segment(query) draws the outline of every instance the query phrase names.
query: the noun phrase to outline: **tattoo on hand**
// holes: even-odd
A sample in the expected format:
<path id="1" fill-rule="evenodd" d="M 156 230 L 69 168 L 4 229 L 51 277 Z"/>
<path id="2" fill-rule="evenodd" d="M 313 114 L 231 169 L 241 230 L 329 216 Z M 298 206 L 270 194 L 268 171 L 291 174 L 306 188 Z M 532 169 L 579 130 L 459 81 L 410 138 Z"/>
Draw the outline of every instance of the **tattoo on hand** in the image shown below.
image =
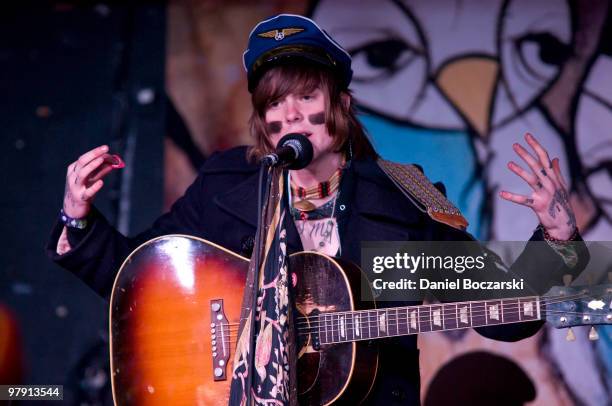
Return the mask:
<path id="1" fill-rule="evenodd" d="M 534 202 L 535 201 L 531 198 L 527 198 L 525 202 L 528 205 L 532 205 Z"/>
<path id="2" fill-rule="evenodd" d="M 568 217 L 567 225 L 574 229 L 575 229 L 576 225 L 576 219 L 574 214 L 569 203 L 569 199 L 568 195 L 566 191 L 562 189 L 556 189 L 552 200 L 549 205 L 548 209 L 548 213 L 552 218 L 556 218 L 555 207 L 556 207 L 558 212 L 561 212 L 561 208 L 565 209 Z"/>
<path id="3" fill-rule="evenodd" d="M 547 176 L 547 173 L 545 169 L 543 168 L 541 168 L 540 172 L 541 172 L 543 176 Z"/>

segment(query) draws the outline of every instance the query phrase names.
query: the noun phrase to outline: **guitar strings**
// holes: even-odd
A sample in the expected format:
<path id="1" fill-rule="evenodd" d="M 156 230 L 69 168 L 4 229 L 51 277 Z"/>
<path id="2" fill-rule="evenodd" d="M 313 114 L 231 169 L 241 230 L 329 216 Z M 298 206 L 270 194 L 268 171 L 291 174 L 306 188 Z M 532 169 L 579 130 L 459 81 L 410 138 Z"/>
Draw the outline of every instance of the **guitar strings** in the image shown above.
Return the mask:
<path id="1" fill-rule="evenodd" d="M 322 314 L 315 318 L 311 318 L 312 322 L 305 322 L 297 323 L 296 327 L 300 330 L 304 330 L 304 327 L 312 330 L 319 329 L 322 325 L 327 329 L 329 324 L 333 325 L 338 323 L 338 319 L 332 319 L 333 316 L 340 317 L 343 315 L 352 315 L 353 317 L 347 317 L 345 322 L 350 323 L 354 323 L 355 312 L 332 312 Z M 383 311 L 386 316 L 395 316 L 396 320 L 404 322 L 412 321 L 408 314 L 404 315 L 398 309 L 395 315 L 391 314 L 383 309 L 381 310 L 368 310 L 358 314 L 360 318 L 359 322 L 365 324 L 375 323 L 378 325 L 380 321 L 380 316 Z M 540 310 L 550 314 L 584 315 L 595 316 L 602 315 L 597 313 L 580 312 L 546 309 L 544 304 L 540 304 Z M 505 308 L 503 314 L 511 316 L 524 311 L 521 307 L 521 302 L 516 304 L 508 304 Z M 483 317 L 491 311 L 483 306 L 480 306 L 475 309 L 473 307 L 470 313 L 472 317 Z M 430 320 L 434 317 L 430 306 L 429 313 L 422 314 L 427 311 L 419 311 L 418 320 L 419 323 Z M 236 331 L 238 324 L 226 324 L 225 329 L 230 332 Z M 444 318 L 445 321 L 453 321 L 462 318 L 455 313 L 454 317 L 449 318 L 449 312 Z M 322 317 L 330 317 L 320 322 L 319 319 Z M 526 321 L 524 320 L 518 320 L 516 322 Z M 432 305 L 436 307 L 442 305 Z M 551 304 L 552 300 L 547 303 Z"/>
<path id="2" fill-rule="evenodd" d="M 335 322 L 323 332 L 317 327 L 313 327 L 299 328 L 299 335 L 308 335 L 314 332 L 319 332 L 319 335 L 325 333 L 326 336 L 331 334 L 338 333 L 343 329 Z M 373 326 L 380 333 L 380 323 L 378 319 L 373 319 L 369 319 L 360 321 L 360 332 L 368 328 L 368 336 Z M 555 310 L 546 312 L 552 314 L 588 316 L 593 317 L 603 317 L 600 313 L 578 312 L 569 312 Z M 480 326 L 468 325 L 470 326 L 457 325 L 456 329 L 512 324 L 529 321 L 540 321 L 536 318 L 531 320 L 521 320 L 506 322 L 502 322 L 494 324 L 487 324 Z M 353 323 L 349 320 L 346 320 L 345 331 L 353 330 L 353 335 L 357 323 Z M 235 332 L 229 331 L 226 327 L 225 332 L 229 334 L 225 338 L 225 342 L 236 337 Z M 402 333 L 396 335 L 401 335 L 416 334 L 420 332 L 425 332 L 436 331 L 434 326 L 432 329 L 427 331 L 417 331 Z M 454 317 L 444 319 L 445 324 L 460 318 Z M 424 317 L 423 320 L 419 320 L 419 330 L 422 321 L 428 321 L 431 326 L 430 317 Z M 400 327 L 399 322 L 399 318 L 396 323 L 396 328 L 399 332 Z M 390 330 L 388 321 L 385 325 L 385 330 Z M 374 338 L 383 338 L 395 335 L 389 335 Z M 439 330 L 451 330 L 451 328 L 443 328 Z M 406 319 L 401 322 L 403 323 L 410 320 Z M 403 328 L 407 324 L 402 324 Z M 510 314 L 517 313 L 512 311 Z"/>
<path id="3" fill-rule="evenodd" d="M 510 309 L 519 308 L 526 303 L 530 302 L 536 304 L 536 296 L 531 297 L 504 299 L 498 299 L 475 301 L 471 301 L 447 303 L 424 305 L 424 307 L 428 307 L 431 312 L 431 307 L 442 307 L 450 305 L 458 306 L 464 304 L 471 305 L 472 309 L 476 308 L 472 314 L 477 315 L 481 312 L 487 312 L 488 310 L 483 308 L 486 304 L 495 301 L 512 300 L 512 303 L 507 303 L 501 308 Z M 297 324 L 314 324 L 322 317 L 346 315 L 371 315 L 370 313 L 388 312 L 393 310 L 400 311 L 408 311 L 417 308 L 423 309 L 423 307 L 417 306 L 401 306 L 403 307 L 372 309 L 352 310 L 333 312 L 327 312 L 312 316 L 301 316 L 296 318 L 296 320 L 303 320 Z M 581 292 L 573 295 L 561 296 L 553 296 L 541 298 L 539 302 L 541 309 L 545 305 L 559 303 L 584 297 L 589 297 L 585 293 Z M 239 323 L 229 323 L 224 326 L 239 326 Z"/>
<path id="4" fill-rule="evenodd" d="M 389 334 L 382 336 L 381 335 L 372 337 L 370 336 L 366 337 L 353 334 L 353 338 L 342 338 L 339 334 L 341 330 L 332 329 L 332 331 L 327 330 L 326 337 L 332 334 L 332 341 L 326 341 L 321 343 L 321 345 L 327 345 L 341 343 L 346 343 L 373 339 L 386 338 L 391 338 L 401 336 L 405 336 L 425 333 L 441 331 L 457 330 L 480 327 L 485 327 L 483 326 L 458 326 L 454 328 L 442 328 L 437 330 L 433 328 L 427 331 L 399 332 L 395 334 Z M 231 334 L 224 338 L 223 342 L 231 346 L 237 344 L 236 337 L 238 336 Z M 300 331 L 297 336 L 307 336 L 312 334 L 312 331 Z M 504 322 L 495 325 L 501 325 L 514 324 L 519 322 Z M 339 335 L 337 340 L 333 340 L 333 334 L 335 333 Z M 555 311 L 555 313 L 566 314 L 565 312 Z M 581 315 L 586 315 L 583 313 L 577 313 Z M 346 330 L 348 333 L 349 329 L 347 326 Z M 539 321 L 537 319 L 529 321 Z M 571 325 L 566 327 L 572 327 Z"/>

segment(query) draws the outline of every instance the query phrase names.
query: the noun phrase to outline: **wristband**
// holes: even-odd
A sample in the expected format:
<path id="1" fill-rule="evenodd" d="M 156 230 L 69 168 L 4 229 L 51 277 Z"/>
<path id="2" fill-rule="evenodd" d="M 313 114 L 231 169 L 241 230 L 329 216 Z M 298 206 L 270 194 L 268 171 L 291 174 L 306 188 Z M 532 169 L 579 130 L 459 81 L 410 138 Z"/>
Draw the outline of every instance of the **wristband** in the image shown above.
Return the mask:
<path id="1" fill-rule="evenodd" d="M 549 242 L 556 243 L 563 243 L 568 242 L 575 241 L 578 239 L 579 231 L 578 233 L 578 228 L 576 227 L 571 235 L 567 240 L 563 240 L 552 237 L 548 232 L 545 227 L 541 224 L 540 223 L 539 227 L 542 231 L 544 239 Z"/>
<path id="2" fill-rule="evenodd" d="M 81 218 L 73 218 L 67 215 L 62 208 L 61 210 L 60 208 L 60 219 L 63 224 L 68 227 L 82 230 L 86 228 L 88 224 L 88 222 L 87 217 Z"/>

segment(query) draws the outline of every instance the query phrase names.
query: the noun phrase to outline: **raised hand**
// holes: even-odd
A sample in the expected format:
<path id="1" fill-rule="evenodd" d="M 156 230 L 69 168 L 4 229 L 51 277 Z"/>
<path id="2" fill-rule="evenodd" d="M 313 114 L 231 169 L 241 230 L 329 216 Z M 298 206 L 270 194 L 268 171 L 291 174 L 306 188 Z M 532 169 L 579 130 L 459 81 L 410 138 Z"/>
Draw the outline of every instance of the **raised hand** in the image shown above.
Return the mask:
<path id="1" fill-rule="evenodd" d="M 78 160 L 69 165 L 67 171 L 65 190 L 63 206 L 64 212 L 69 216 L 75 218 L 84 218 L 89 212 L 95 195 L 100 191 L 104 184 L 102 179 L 115 168 L 120 168 L 124 166 L 122 161 L 118 156 L 108 154 L 108 146 L 104 145 L 93 149 L 80 156 Z"/>
<path id="2" fill-rule="evenodd" d="M 566 182 L 561 173 L 558 158 L 550 160 L 548 153 L 531 134 L 526 134 L 525 139 L 535 153 L 535 157 L 518 143 L 513 145 L 513 149 L 528 166 L 531 170 L 526 170 L 516 163 L 511 161 L 507 164 L 510 170 L 527 182 L 533 190 L 530 196 L 521 195 L 505 191 L 500 191 L 500 196 L 505 199 L 532 208 L 542 225 L 551 237 L 561 240 L 568 240 L 576 230 L 576 219 L 569 201 L 569 195 Z"/>

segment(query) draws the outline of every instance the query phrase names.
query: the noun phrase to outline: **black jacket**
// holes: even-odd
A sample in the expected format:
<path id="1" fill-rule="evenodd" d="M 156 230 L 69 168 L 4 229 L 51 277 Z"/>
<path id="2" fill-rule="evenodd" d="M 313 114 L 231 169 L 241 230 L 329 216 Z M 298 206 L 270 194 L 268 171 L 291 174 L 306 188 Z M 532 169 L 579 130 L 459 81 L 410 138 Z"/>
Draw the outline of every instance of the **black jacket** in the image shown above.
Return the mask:
<path id="1" fill-rule="evenodd" d="M 143 242 L 160 235 L 179 233 L 201 237 L 242 255 L 250 256 L 250 242 L 255 233 L 258 167 L 246 162 L 246 147 L 239 147 L 210 157 L 187 192 L 172 207 L 170 212 L 160 217 L 151 228 L 133 238 L 127 238 L 111 227 L 101 214 L 94 209 L 92 213 L 92 223 L 70 252 L 60 256 L 54 252 L 63 226 L 58 222 L 54 228 L 47 249 L 49 254 L 56 263 L 73 272 L 101 295 L 108 299 L 117 270 L 129 253 Z M 412 205 L 372 160 L 354 160 L 343 176 L 339 198 L 336 204 L 341 245 L 341 258 L 360 264 L 361 241 L 429 241 L 472 240 L 469 234 L 432 220 Z M 388 339 L 380 348 L 380 373 L 370 398 L 373 404 L 418 404 L 420 391 L 419 356 L 415 336 Z M 541 326 L 540 321 L 499 327 L 477 329 L 482 335 L 504 341 L 513 341 L 533 335 Z M 562 274 L 569 272 L 560 257 L 552 250 L 544 255 L 538 254 L 540 265 L 549 270 L 549 278 L 561 281 Z M 300 251 L 302 246 L 293 222 L 287 222 L 288 253 Z M 583 252 L 579 265 L 572 269 L 572 273 L 578 273 L 586 264 L 589 255 Z M 530 256 L 523 253 L 516 262 L 523 268 Z M 536 231 L 531 240 L 542 240 L 541 232 Z M 69 236 L 72 244 L 75 239 Z"/>

